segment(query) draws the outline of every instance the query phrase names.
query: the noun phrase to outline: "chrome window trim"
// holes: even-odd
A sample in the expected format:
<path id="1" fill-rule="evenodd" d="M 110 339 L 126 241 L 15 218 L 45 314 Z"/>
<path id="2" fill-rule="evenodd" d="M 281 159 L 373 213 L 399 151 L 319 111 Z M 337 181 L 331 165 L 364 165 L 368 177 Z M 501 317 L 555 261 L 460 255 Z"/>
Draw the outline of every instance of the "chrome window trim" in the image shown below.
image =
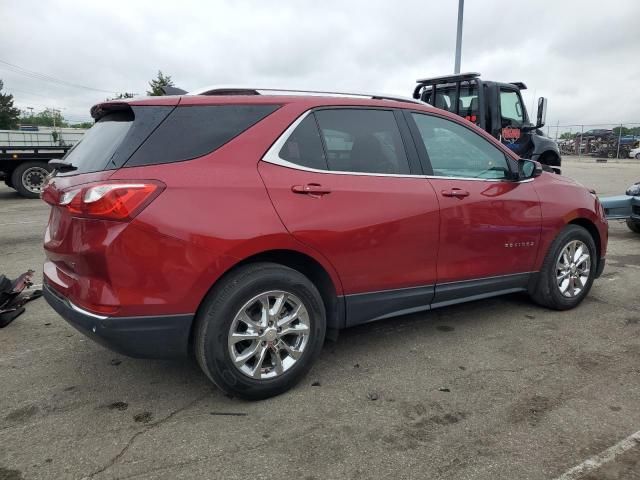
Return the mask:
<path id="1" fill-rule="evenodd" d="M 521 180 L 517 182 L 506 179 L 487 179 L 468 177 L 426 175 L 410 174 L 398 174 L 376 173 L 326 170 L 317 169 L 296 164 L 281 158 L 279 153 L 286 142 L 293 132 L 306 117 L 312 113 L 314 109 L 309 109 L 299 116 L 277 139 L 268 150 L 262 158 L 262 161 L 287 168 L 315 173 L 334 175 L 348 175 L 361 176 L 384 177 L 409 178 L 444 179 L 469 180 L 473 181 L 492 182 L 526 183 L 535 180 L 532 178 Z"/>

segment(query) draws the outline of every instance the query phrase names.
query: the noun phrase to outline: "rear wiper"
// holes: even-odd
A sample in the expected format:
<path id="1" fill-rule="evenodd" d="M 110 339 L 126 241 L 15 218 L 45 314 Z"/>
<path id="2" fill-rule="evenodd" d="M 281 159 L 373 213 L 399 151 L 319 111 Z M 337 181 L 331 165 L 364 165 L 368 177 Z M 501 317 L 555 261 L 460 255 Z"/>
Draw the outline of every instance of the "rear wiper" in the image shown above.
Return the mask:
<path id="1" fill-rule="evenodd" d="M 62 160 L 58 159 L 53 159 L 48 162 L 48 164 L 56 170 L 62 173 L 77 170 L 77 166 L 75 166 Z"/>

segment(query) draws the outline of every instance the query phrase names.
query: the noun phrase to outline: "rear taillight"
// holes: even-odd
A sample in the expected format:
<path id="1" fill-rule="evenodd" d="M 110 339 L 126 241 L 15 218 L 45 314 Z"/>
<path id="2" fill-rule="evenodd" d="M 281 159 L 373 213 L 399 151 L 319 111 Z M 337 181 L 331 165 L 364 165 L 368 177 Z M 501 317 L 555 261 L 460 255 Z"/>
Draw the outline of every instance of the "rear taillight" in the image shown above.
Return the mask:
<path id="1" fill-rule="evenodd" d="M 151 180 L 129 182 L 119 181 L 102 182 L 73 187 L 60 192 L 56 204 L 65 209 L 74 216 L 119 221 L 126 221 L 133 218 L 156 197 L 164 190 L 165 186 L 162 182 Z"/>

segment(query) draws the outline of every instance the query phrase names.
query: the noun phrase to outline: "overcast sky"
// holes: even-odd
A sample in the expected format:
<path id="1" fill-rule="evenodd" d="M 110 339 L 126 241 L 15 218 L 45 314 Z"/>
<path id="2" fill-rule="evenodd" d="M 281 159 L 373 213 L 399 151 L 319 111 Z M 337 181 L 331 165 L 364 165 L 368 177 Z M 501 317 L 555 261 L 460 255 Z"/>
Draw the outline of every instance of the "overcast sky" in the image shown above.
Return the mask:
<path id="1" fill-rule="evenodd" d="M 0 60 L 84 87 L 107 91 L 144 93 L 158 69 L 172 76 L 176 85 L 187 90 L 211 84 L 229 84 L 356 91 L 360 90 L 410 95 L 416 78 L 453 73 L 458 0 L 274 1 L 112 1 L 106 2 L 70 1 L 0 0 L 2 23 L 0 31 Z M 526 82 L 530 90 L 525 91 L 525 104 L 530 111 L 534 95 L 549 97 L 548 123 L 571 123 L 640 122 L 640 0 L 527 1 L 466 0 L 464 20 L 462 71 L 480 71 L 485 79 Z M 0 77 L 20 108 L 62 107 L 64 116 L 73 121 L 87 119 L 90 106 L 108 97 L 110 93 L 48 82 L 11 71 L 5 63 L 0 63 Z"/>

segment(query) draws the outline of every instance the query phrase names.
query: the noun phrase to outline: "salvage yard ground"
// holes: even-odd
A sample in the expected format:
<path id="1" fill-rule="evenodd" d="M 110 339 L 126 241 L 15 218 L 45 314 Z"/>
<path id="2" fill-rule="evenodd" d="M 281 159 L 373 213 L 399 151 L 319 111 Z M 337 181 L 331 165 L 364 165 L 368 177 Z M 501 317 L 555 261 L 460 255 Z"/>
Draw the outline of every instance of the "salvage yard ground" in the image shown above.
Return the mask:
<path id="1" fill-rule="evenodd" d="M 41 300 L 28 304 L 26 313 L 0 332 L 0 479 L 94 478 L 99 479 L 266 478 L 317 479 L 331 478 L 530 479 L 640 480 L 640 443 L 633 439 L 622 442 L 640 429 L 640 237 L 618 222 L 611 223 L 607 268 L 582 305 L 571 312 L 553 312 L 536 306 L 518 294 L 365 325 L 341 333 L 337 342 L 328 342 L 317 364 L 299 386 L 280 397 L 253 403 L 227 398 L 214 388 L 192 362 L 133 360 L 107 351 L 71 328 Z M 25 200 L 6 187 L 0 187 L 0 271 L 13 278 L 28 268 L 40 269 L 43 258 L 41 239 L 49 208 L 39 200 Z M 568 158 L 563 172 L 605 195 L 618 195 L 640 177 L 640 162 L 628 161 L 604 164 Z M 598 454 L 603 466 L 573 468 Z M 626 447 L 609 456 L 601 454 L 618 443 Z"/>

